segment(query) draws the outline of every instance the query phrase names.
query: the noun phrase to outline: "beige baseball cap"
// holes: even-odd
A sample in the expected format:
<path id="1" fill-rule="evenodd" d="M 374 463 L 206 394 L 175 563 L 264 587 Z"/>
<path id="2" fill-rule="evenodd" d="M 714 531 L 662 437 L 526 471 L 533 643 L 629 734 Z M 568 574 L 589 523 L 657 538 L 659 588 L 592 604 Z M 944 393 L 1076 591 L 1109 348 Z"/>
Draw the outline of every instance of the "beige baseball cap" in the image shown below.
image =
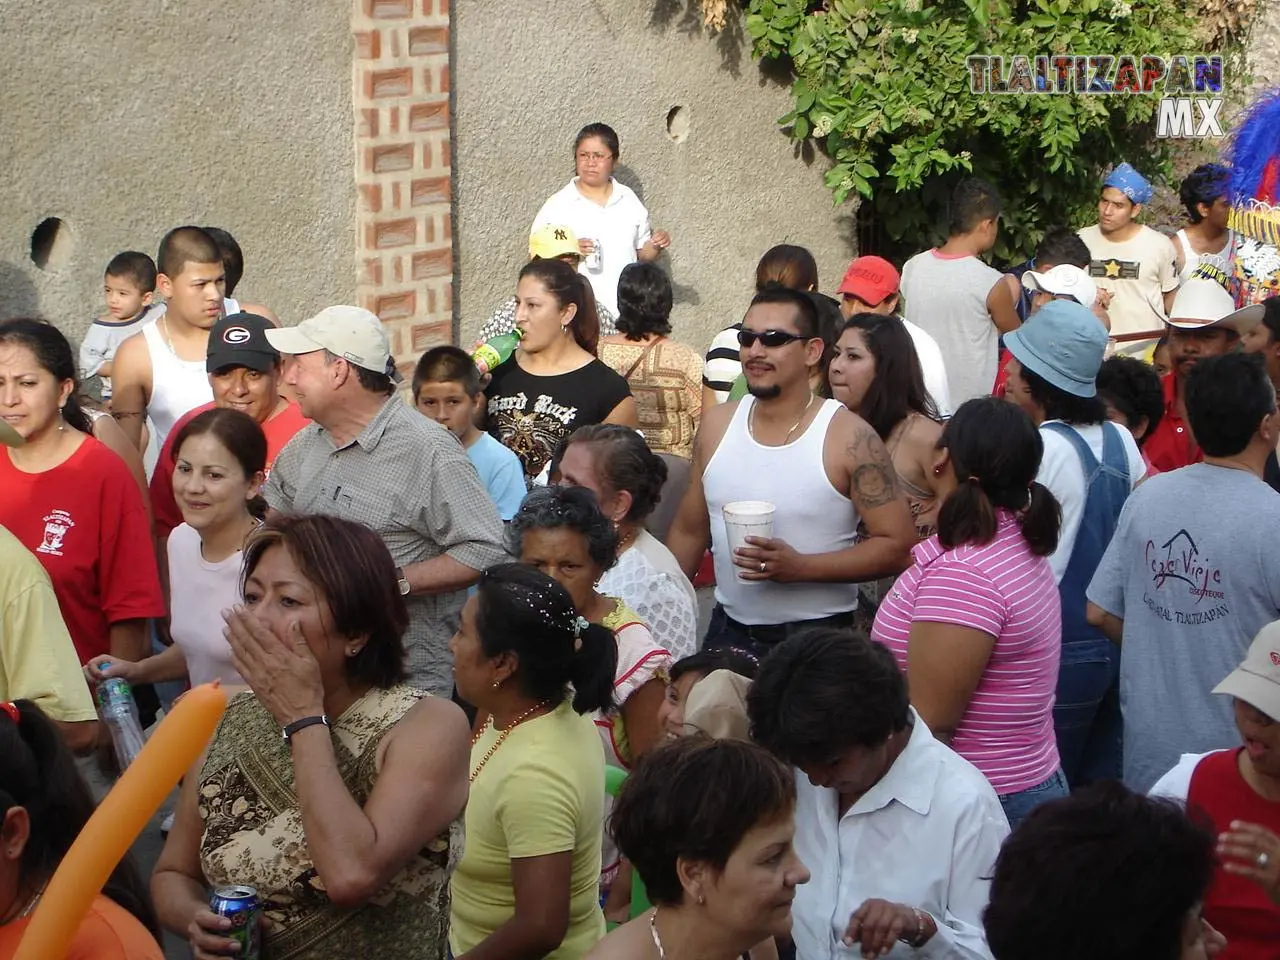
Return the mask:
<path id="1" fill-rule="evenodd" d="M 749 739 L 749 724 L 745 699 L 752 683 L 749 679 L 727 669 L 713 671 L 697 682 L 689 693 L 685 705 L 685 726 L 718 739 Z"/>
<path id="2" fill-rule="evenodd" d="M 281 354 L 298 355 L 325 350 L 366 370 L 391 376 L 399 381 L 391 355 L 389 340 L 381 320 L 373 312 L 354 306 L 339 305 L 326 308 L 319 313 L 293 327 L 264 330 L 267 342 Z"/>
<path id="3" fill-rule="evenodd" d="M 19 447 L 25 445 L 25 440 L 17 431 L 4 421 L 0 420 L 0 444 L 9 447 Z"/>
<path id="4" fill-rule="evenodd" d="M 1280 620 L 1264 626 L 1253 641 L 1242 664 L 1213 689 L 1213 693 L 1230 695 L 1244 701 L 1258 710 L 1275 720 L 1280 721 Z"/>

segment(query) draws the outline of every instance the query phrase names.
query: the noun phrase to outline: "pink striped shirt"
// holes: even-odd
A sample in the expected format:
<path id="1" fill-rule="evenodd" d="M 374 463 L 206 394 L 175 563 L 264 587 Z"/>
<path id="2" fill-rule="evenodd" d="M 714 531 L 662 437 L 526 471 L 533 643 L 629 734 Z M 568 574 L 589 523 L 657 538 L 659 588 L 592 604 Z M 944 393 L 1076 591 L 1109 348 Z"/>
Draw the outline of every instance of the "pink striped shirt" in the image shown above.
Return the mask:
<path id="1" fill-rule="evenodd" d="M 952 748 L 982 771 L 999 795 L 1008 795 L 1040 784 L 1060 767 L 1052 716 L 1061 650 L 1061 621 L 1059 593 L 1047 558 L 1034 556 L 1024 540 L 1018 520 L 1009 511 L 999 510 L 997 535 L 986 545 L 966 544 L 944 551 L 935 535 L 913 548 L 914 565 L 901 576 L 881 605 L 871 635 L 890 649 L 905 673 L 912 622 L 919 621 L 949 624 L 979 630 L 996 638 L 988 662 L 955 733 Z"/>

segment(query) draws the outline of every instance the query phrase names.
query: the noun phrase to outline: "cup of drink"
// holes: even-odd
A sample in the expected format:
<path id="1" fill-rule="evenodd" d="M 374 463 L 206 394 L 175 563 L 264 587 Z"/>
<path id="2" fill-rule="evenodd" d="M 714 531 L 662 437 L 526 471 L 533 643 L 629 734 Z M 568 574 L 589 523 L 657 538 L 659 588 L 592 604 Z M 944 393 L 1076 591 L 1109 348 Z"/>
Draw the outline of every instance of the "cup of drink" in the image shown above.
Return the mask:
<path id="1" fill-rule="evenodd" d="M 772 538 L 775 509 L 774 505 L 766 501 L 738 501 L 724 504 L 723 515 L 731 558 L 737 550 L 749 546 L 746 537 Z M 738 578 L 743 579 L 741 569 Z"/>

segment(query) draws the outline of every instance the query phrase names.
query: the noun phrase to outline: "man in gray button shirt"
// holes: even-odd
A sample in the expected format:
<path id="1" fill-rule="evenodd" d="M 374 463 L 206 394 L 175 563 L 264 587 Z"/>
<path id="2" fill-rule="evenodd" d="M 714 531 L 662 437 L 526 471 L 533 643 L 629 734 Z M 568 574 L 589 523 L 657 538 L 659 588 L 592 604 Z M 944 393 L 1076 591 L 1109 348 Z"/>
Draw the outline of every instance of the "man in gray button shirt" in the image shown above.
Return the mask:
<path id="1" fill-rule="evenodd" d="M 400 587 L 409 608 L 410 624 L 405 639 L 411 683 L 440 696 L 451 695 L 452 666 L 448 643 L 455 630 L 466 590 L 486 567 L 508 559 L 502 547 L 502 523 L 464 448 L 450 432 L 407 407 L 394 393 L 394 366 L 381 320 L 369 311 L 349 306 L 332 306 L 295 327 L 267 331 L 268 341 L 286 358 L 285 381 L 293 389 L 303 414 L 313 420 L 278 455 L 263 494 L 273 511 L 338 516 L 366 524 L 381 536 L 400 568 Z"/>

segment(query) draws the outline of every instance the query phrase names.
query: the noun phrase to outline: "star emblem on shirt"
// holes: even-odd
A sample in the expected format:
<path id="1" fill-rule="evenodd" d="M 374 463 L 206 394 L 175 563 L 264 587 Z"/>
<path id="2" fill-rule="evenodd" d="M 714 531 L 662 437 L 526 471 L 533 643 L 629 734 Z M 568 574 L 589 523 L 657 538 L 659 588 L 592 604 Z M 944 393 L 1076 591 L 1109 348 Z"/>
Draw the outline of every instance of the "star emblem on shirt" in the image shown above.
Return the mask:
<path id="1" fill-rule="evenodd" d="M 1116 278 L 1120 277 L 1121 267 L 1119 260 L 1112 259 L 1104 262 L 1105 276 L 1108 278 Z"/>

